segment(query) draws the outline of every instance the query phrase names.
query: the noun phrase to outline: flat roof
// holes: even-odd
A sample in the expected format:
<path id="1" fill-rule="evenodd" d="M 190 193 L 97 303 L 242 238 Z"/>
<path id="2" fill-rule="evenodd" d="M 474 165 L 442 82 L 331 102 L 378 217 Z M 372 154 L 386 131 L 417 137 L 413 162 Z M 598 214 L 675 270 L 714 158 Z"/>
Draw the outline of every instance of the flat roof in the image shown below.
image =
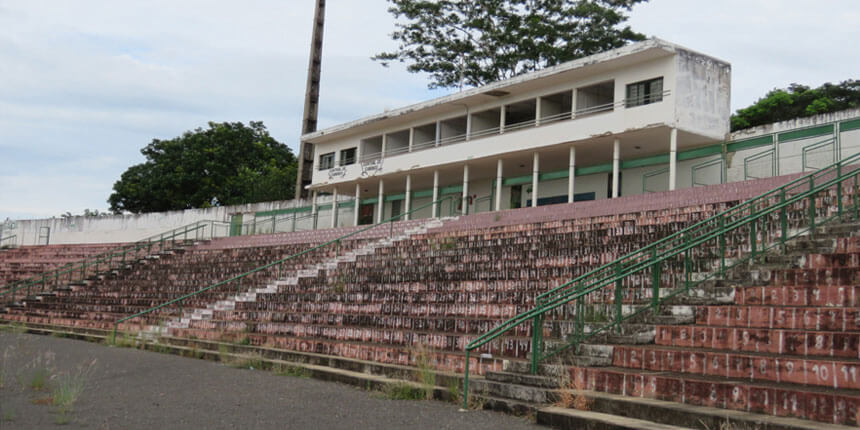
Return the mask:
<path id="1" fill-rule="evenodd" d="M 727 62 L 658 38 L 650 38 L 643 41 L 630 44 L 625 46 L 520 75 L 509 79 L 499 81 L 399 108 L 368 116 L 303 135 L 300 140 L 312 143 L 323 143 L 339 136 L 361 131 L 367 128 L 376 128 L 382 124 L 377 124 L 427 113 L 435 109 L 461 106 L 469 101 L 484 103 L 500 96 L 492 93 L 500 91 L 507 95 L 511 90 L 539 80 L 550 78 L 567 72 L 578 71 L 586 71 L 626 60 L 638 62 L 674 54 L 680 50 L 690 52 L 713 59 L 728 66 Z"/>

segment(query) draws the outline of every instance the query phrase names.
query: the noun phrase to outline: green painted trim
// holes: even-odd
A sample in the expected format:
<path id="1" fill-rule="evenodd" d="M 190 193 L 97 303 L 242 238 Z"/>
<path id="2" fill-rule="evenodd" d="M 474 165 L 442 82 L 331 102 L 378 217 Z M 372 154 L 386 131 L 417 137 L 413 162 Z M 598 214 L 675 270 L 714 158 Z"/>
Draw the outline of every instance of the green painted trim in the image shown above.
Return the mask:
<path id="1" fill-rule="evenodd" d="M 404 193 L 399 193 L 401 194 L 385 195 L 384 197 L 384 201 L 386 202 L 390 202 L 404 200 L 406 199 L 406 194 Z"/>
<path id="2" fill-rule="evenodd" d="M 727 152 L 736 152 L 741 150 L 759 147 L 763 146 L 772 145 L 774 141 L 773 135 L 765 135 L 758 137 L 736 141 L 727 144 Z"/>
<path id="3" fill-rule="evenodd" d="M 463 189 L 463 185 L 455 185 L 451 186 L 445 187 L 440 188 L 439 192 L 440 196 L 447 194 L 453 194 L 462 193 Z"/>
<path id="4" fill-rule="evenodd" d="M 313 210 L 309 205 L 305 207 L 292 208 L 258 212 L 255 213 L 255 217 L 264 217 L 288 214 L 307 212 L 311 212 Z"/>
<path id="5" fill-rule="evenodd" d="M 622 159 L 621 166 L 622 169 L 629 168 L 633 168 L 650 166 L 655 165 L 665 164 L 669 163 L 669 154 L 661 154 L 653 156 L 645 157 L 631 160 L 623 161 Z"/>
<path id="6" fill-rule="evenodd" d="M 433 190 L 429 188 L 429 190 L 416 191 L 413 193 L 413 197 L 417 199 L 418 198 L 423 198 L 428 197 L 432 198 L 433 194 Z"/>
<path id="7" fill-rule="evenodd" d="M 565 179 L 569 177 L 569 172 L 566 168 L 565 170 L 561 170 L 550 172 L 539 174 L 539 181 L 545 181 L 561 179 Z"/>
<path id="8" fill-rule="evenodd" d="M 525 175 L 523 176 L 507 178 L 504 178 L 502 182 L 503 186 L 512 186 L 519 185 L 528 184 L 532 182 L 532 175 Z"/>
<path id="9" fill-rule="evenodd" d="M 319 205 L 318 207 L 318 211 L 325 210 L 331 210 L 333 205 L 330 202 L 329 204 Z"/>
<path id="10" fill-rule="evenodd" d="M 355 203 L 355 200 L 351 200 L 349 201 L 342 201 L 338 202 L 338 207 L 345 207 L 343 208 L 353 207 Z"/>
<path id="11" fill-rule="evenodd" d="M 825 125 L 780 133 L 779 132 L 778 139 L 780 143 L 795 140 L 826 135 L 834 133 L 834 123 Z"/>
<path id="12" fill-rule="evenodd" d="M 843 121 L 839 123 L 841 133 L 842 132 L 860 129 L 860 118 L 855 119 Z"/>
<path id="13" fill-rule="evenodd" d="M 361 200 L 361 205 L 365 205 L 376 204 L 378 200 L 378 198 L 377 197 L 373 197 L 371 198 L 366 198 Z"/>
<path id="14" fill-rule="evenodd" d="M 677 155 L 677 160 L 681 161 L 705 157 L 722 153 L 723 144 L 717 144 L 680 152 Z"/>
<path id="15" fill-rule="evenodd" d="M 604 173 L 611 173 L 613 168 L 612 163 L 606 163 L 604 164 L 578 168 L 576 170 L 575 176 L 581 176 L 593 174 Z"/>

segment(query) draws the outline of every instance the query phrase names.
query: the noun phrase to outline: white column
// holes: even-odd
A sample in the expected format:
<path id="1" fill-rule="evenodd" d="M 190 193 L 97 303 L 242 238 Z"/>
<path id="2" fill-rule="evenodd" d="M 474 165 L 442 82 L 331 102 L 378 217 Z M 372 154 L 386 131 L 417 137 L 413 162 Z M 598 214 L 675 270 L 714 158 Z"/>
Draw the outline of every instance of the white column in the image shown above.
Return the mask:
<path id="1" fill-rule="evenodd" d="M 411 215 L 410 213 L 412 208 L 411 205 L 411 175 L 407 175 L 406 178 L 405 201 L 405 211 L 404 220 L 411 220 Z"/>
<path id="2" fill-rule="evenodd" d="M 377 218 L 376 223 L 380 223 L 383 219 L 384 209 L 384 183 L 381 178 L 379 181 L 378 189 L 377 212 Z"/>
<path id="3" fill-rule="evenodd" d="M 497 173 L 495 193 L 495 211 L 501 211 L 501 200 L 503 177 L 503 160 L 499 159 L 497 162 Z"/>
<path id="4" fill-rule="evenodd" d="M 619 195 L 619 188 L 620 166 L 620 139 L 615 138 L 613 144 L 613 160 L 612 183 L 612 198 L 617 198 Z"/>
<path id="5" fill-rule="evenodd" d="M 436 218 L 438 215 L 438 210 L 439 188 L 439 171 L 435 169 L 433 179 L 432 213 L 431 217 Z"/>
<path id="6" fill-rule="evenodd" d="M 462 215 L 468 215 L 468 198 L 469 172 L 469 168 L 468 164 L 464 165 L 463 176 L 462 199 L 462 206 L 461 211 Z"/>
<path id="7" fill-rule="evenodd" d="M 575 167 L 576 163 L 575 158 L 575 147 L 571 146 L 569 150 L 569 168 L 568 191 L 568 203 L 574 203 L 575 183 Z"/>
<path id="8" fill-rule="evenodd" d="M 317 227 L 318 209 L 317 201 L 318 195 L 318 191 L 314 190 L 312 196 L 312 204 L 311 209 L 312 217 L 312 228 L 314 231 Z"/>
<path id="9" fill-rule="evenodd" d="M 468 112 L 467 111 L 466 118 L 466 139 L 467 141 L 471 139 L 472 129 L 472 115 Z"/>
<path id="10" fill-rule="evenodd" d="M 360 198 L 360 184 L 356 183 L 355 188 L 354 212 L 354 226 L 359 226 L 359 220 Z"/>
<path id="11" fill-rule="evenodd" d="M 382 136 L 381 153 L 381 157 L 379 158 L 385 158 L 387 145 L 387 134 L 383 134 Z"/>
<path id="12" fill-rule="evenodd" d="M 336 187 L 333 190 L 332 198 L 333 197 L 332 203 L 331 222 L 331 228 L 336 228 L 338 219 L 338 191 Z"/>
<path id="13" fill-rule="evenodd" d="M 672 127 L 670 134 L 670 143 L 669 166 L 669 190 L 675 190 L 677 183 L 677 129 Z"/>
<path id="14" fill-rule="evenodd" d="M 537 207 L 538 203 L 538 196 L 539 168 L 539 153 L 535 152 L 533 155 L 533 166 L 532 189 L 532 207 Z"/>
<path id="15" fill-rule="evenodd" d="M 412 152 L 414 143 L 415 128 L 410 128 L 409 131 L 409 137 L 408 152 Z"/>
<path id="16" fill-rule="evenodd" d="M 537 96 L 536 100 L 535 121 L 535 125 L 538 126 L 540 125 L 540 120 L 542 111 L 541 104 L 541 98 Z"/>
<path id="17" fill-rule="evenodd" d="M 577 90 L 575 89 L 571 91 L 571 116 L 570 114 L 571 119 L 575 118 L 575 113 L 577 109 Z"/>
<path id="18" fill-rule="evenodd" d="M 499 130 L 500 134 L 504 132 L 505 125 L 506 119 L 506 107 L 507 106 L 503 105 L 500 108 L 500 119 Z"/>
<path id="19" fill-rule="evenodd" d="M 437 147 L 440 145 L 441 135 L 441 121 L 436 121 L 436 125 L 435 136 L 434 146 Z"/>

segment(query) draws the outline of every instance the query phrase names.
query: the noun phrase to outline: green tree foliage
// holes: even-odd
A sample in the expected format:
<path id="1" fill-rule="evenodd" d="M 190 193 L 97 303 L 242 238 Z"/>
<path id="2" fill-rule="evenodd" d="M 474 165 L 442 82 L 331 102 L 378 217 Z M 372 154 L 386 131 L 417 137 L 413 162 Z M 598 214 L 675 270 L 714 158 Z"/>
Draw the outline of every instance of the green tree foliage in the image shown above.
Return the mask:
<path id="1" fill-rule="evenodd" d="M 828 83 L 813 89 L 808 86 L 797 84 L 791 84 L 787 89 L 775 89 L 769 92 L 751 106 L 738 110 L 731 118 L 731 130 L 733 131 L 770 123 L 819 114 L 860 107 L 860 80 L 853 80 L 849 79 L 836 85 Z"/>
<path id="2" fill-rule="evenodd" d="M 406 62 L 409 72 L 425 72 L 431 75 L 430 88 L 456 87 L 462 83 L 471 86 L 478 86 L 625 45 L 630 41 L 644 40 L 644 35 L 633 31 L 629 26 L 622 26 L 628 18 L 624 13 L 643 0 L 389 0 L 392 4 L 388 11 L 398 20 L 392 38 L 400 44 L 396 51 L 379 53 L 372 58 L 387 66 L 392 61 Z"/>
<path id="3" fill-rule="evenodd" d="M 241 123 L 209 123 L 209 128 L 185 132 L 182 136 L 167 140 L 155 139 L 141 151 L 147 161 L 128 168 L 114 185 L 113 192 L 108 200 L 111 210 L 117 213 L 125 211 L 136 213 L 186 209 L 290 199 L 294 196 L 297 161 L 290 149 L 270 136 L 263 123 L 252 121 L 248 127 Z"/>

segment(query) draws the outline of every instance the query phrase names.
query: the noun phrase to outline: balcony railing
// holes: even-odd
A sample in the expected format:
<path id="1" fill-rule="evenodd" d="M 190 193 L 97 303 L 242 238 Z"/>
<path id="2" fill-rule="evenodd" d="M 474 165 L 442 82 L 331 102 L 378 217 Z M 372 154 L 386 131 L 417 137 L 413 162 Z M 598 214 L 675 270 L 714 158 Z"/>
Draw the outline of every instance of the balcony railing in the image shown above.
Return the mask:
<path id="1" fill-rule="evenodd" d="M 382 158 L 420 151 L 467 141 L 471 141 L 486 137 L 542 126 L 568 120 L 574 120 L 578 118 L 613 111 L 617 108 L 627 106 L 631 103 L 634 107 L 645 106 L 639 103 L 647 99 L 652 101 L 648 104 L 659 103 L 671 94 L 670 90 L 664 90 L 658 98 L 656 93 L 649 93 L 633 99 L 624 99 L 609 103 L 586 107 L 572 111 L 567 111 L 538 118 L 524 121 L 508 125 L 483 129 L 469 133 L 463 133 L 414 144 L 410 147 L 401 147 L 391 150 L 362 154 L 360 158 L 361 162 L 375 161 Z"/>

